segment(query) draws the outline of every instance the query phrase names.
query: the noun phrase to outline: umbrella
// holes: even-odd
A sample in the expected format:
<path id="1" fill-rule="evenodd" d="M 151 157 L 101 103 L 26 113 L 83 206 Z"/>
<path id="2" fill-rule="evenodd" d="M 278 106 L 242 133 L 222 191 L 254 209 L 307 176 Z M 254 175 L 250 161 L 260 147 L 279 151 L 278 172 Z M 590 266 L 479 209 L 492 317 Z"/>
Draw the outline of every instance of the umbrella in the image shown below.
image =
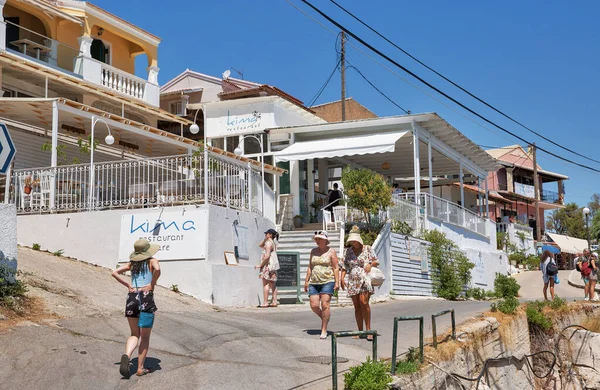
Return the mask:
<path id="1" fill-rule="evenodd" d="M 548 250 L 549 251 L 552 253 L 556 254 L 561 253 L 561 250 L 556 247 L 549 245 L 543 245 L 542 247 L 542 251 Z"/>

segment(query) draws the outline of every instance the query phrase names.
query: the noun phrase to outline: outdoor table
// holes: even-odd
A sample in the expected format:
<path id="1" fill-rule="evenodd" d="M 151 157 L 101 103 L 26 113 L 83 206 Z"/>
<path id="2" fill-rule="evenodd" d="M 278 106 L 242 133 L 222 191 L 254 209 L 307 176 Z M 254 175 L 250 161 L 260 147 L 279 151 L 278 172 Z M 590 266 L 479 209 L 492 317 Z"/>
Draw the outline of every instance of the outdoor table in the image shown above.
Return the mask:
<path id="1" fill-rule="evenodd" d="M 27 39 L 20 39 L 15 41 L 9 42 L 13 45 L 22 47 L 23 54 L 27 55 L 27 50 L 29 46 L 32 49 L 36 52 L 36 59 L 40 59 L 40 52 L 48 53 L 51 49 L 44 45 Z"/>

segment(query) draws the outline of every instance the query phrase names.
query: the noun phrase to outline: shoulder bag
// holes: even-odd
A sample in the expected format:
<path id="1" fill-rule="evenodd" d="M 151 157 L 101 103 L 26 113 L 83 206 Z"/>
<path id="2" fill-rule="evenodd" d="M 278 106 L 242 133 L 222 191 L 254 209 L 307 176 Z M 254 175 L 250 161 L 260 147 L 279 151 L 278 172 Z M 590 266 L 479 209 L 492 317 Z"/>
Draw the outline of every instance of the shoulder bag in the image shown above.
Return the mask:
<path id="1" fill-rule="evenodd" d="M 141 328 L 151 328 L 153 327 L 154 317 L 155 317 L 153 312 L 146 312 L 142 311 L 141 306 L 142 301 L 140 291 L 139 293 L 139 289 L 137 286 L 137 279 L 135 282 L 138 295 L 139 305 L 140 303 L 139 310 L 138 327 Z"/>
<path id="2" fill-rule="evenodd" d="M 268 268 L 269 271 L 272 272 L 276 271 L 280 269 L 280 265 L 279 263 L 275 245 L 273 241 L 271 241 L 272 243 L 272 248 L 269 261 Z"/>
<path id="3" fill-rule="evenodd" d="M 375 287 L 380 286 L 384 283 L 385 279 L 385 275 L 384 274 L 379 268 L 375 267 L 371 267 L 371 269 L 368 275 L 370 276 L 371 280 L 371 285 Z"/>

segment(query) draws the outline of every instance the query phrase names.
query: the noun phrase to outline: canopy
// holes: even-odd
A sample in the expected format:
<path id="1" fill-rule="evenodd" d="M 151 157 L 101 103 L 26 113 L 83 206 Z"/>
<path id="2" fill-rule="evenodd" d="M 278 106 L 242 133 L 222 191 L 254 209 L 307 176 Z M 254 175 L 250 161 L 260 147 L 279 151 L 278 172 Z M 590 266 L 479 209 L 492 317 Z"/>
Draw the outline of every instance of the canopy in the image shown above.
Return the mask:
<path id="1" fill-rule="evenodd" d="M 576 238 L 568 236 L 551 233 L 546 234 L 560 247 L 561 251 L 565 253 L 574 254 L 581 253 L 588 246 L 586 240 Z"/>
<path id="2" fill-rule="evenodd" d="M 285 149 L 274 154 L 277 161 L 292 161 L 319 158 L 329 158 L 358 155 L 362 155 L 379 153 L 394 152 L 396 142 L 410 131 L 401 131 L 392 133 L 359 135 L 348 137 L 296 142 Z"/>

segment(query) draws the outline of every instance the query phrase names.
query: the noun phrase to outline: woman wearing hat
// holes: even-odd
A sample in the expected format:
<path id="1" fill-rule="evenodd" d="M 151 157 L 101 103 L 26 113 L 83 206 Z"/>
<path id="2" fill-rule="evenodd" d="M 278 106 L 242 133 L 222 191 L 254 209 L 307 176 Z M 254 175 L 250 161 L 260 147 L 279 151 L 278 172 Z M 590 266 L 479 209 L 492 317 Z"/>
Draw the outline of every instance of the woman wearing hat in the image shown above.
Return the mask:
<path id="1" fill-rule="evenodd" d="M 378 266 L 377 258 L 370 246 L 364 245 L 358 227 L 354 226 L 351 230 L 347 240 L 350 245 L 346 250 L 344 255 L 341 279 L 341 285 L 343 290 L 345 287 L 344 281 L 347 274 L 348 278 L 348 294 L 351 298 L 355 309 L 355 317 L 359 331 L 363 331 L 363 322 L 366 330 L 371 330 L 371 312 L 369 302 L 370 297 L 374 290 L 371 284 L 371 279 L 368 274 L 373 266 Z M 372 337 L 370 334 L 367 338 L 372 341 Z"/>
<path id="2" fill-rule="evenodd" d="M 330 303 L 332 295 L 337 291 L 339 287 L 338 258 L 335 250 L 329 247 L 329 241 L 327 231 L 317 231 L 312 239 L 317 243 L 317 247 L 312 249 L 310 255 L 310 260 L 306 275 L 304 289 L 309 295 L 311 309 L 322 319 L 320 339 L 326 339 L 328 335 L 327 328 L 330 317 Z"/>
<path id="3" fill-rule="evenodd" d="M 129 291 L 126 303 L 125 313 L 130 327 L 131 333 L 126 343 L 126 353 L 122 355 L 120 366 L 120 374 L 128 379 L 130 375 L 129 366 L 131 357 L 139 342 L 137 375 L 141 376 L 151 372 L 143 366 L 148 351 L 150 334 L 153 326 L 140 328 L 138 323 L 140 312 L 153 313 L 157 310 L 154 300 L 153 293 L 154 288 L 161 273 L 159 261 L 153 257 L 159 250 L 159 245 L 151 244 L 146 239 L 139 239 L 134 244 L 134 251 L 130 256 L 130 262 L 114 271 L 112 275 L 117 281 L 127 287 Z M 131 281 L 120 276 L 127 271 L 131 272 Z"/>
<path id="4" fill-rule="evenodd" d="M 278 263 L 276 269 L 270 269 L 269 265 L 271 261 L 271 254 L 276 251 L 274 240 L 278 239 L 279 235 L 277 231 L 273 229 L 268 229 L 265 233 L 265 237 L 259 245 L 259 247 L 263 249 L 260 265 L 254 267 L 260 270 L 260 277 L 263 283 L 263 293 L 264 297 L 263 304 L 259 305 L 260 308 L 273 307 L 277 307 L 277 288 L 276 284 L 277 278 L 277 270 L 279 266 Z M 272 300 L 270 304 L 268 304 L 269 290 L 272 290 Z"/>

